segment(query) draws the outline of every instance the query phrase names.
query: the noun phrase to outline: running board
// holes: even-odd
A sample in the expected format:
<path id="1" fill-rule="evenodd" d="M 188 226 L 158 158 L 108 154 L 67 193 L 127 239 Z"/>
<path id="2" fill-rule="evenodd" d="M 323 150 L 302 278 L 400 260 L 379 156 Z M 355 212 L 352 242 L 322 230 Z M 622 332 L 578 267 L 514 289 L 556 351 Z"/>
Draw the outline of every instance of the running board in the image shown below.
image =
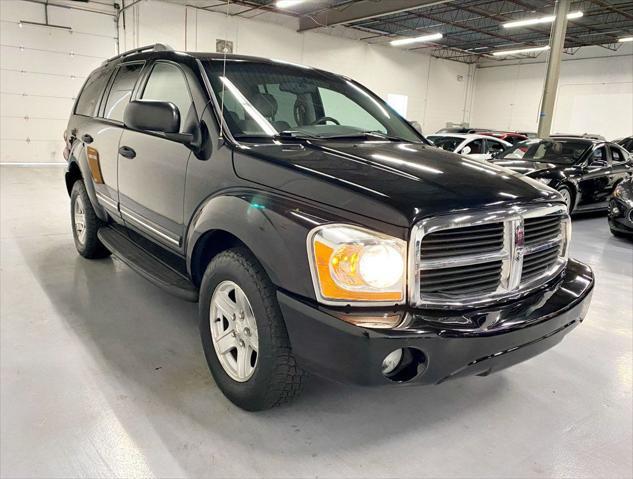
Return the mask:
<path id="1" fill-rule="evenodd" d="M 187 301 L 198 302 L 198 290 L 190 280 L 135 243 L 123 232 L 112 227 L 101 227 L 98 232 L 99 239 L 114 255 L 135 271 L 157 286 L 162 288 L 170 293 Z"/>

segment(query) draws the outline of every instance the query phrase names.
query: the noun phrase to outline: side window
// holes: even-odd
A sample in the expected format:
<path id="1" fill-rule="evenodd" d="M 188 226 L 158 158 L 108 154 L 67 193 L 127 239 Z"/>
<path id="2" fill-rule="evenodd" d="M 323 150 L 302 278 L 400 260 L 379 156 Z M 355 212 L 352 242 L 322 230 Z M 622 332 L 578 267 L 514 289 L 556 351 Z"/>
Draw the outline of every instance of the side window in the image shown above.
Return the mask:
<path id="1" fill-rule="evenodd" d="M 591 157 L 590 163 L 596 163 L 596 165 L 603 163 L 606 165 L 607 161 L 606 148 L 603 146 L 594 150 Z"/>
<path id="2" fill-rule="evenodd" d="M 94 116 L 102 94 L 111 72 L 109 69 L 102 69 L 91 74 L 85 84 L 80 94 L 75 107 L 75 114 L 86 116 Z"/>
<path id="3" fill-rule="evenodd" d="M 623 152 L 619 148 L 611 146 L 610 149 L 613 163 L 622 163 L 626 161 L 626 157 Z"/>
<path id="4" fill-rule="evenodd" d="M 181 133 L 185 130 L 186 120 L 193 105 L 185 77 L 182 71 L 176 66 L 168 63 L 158 62 L 153 68 L 145 87 L 141 98 L 145 100 L 153 100 L 167 102 L 172 102 L 179 109 L 181 122 L 180 129 Z"/>
<path id="5" fill-rule="evenodd" d="M 493 140 L 486 140 L 488 147 L 488 152 L 493 154 L 498 153 L 499 153 L 505 149 L 504 145 L 503 144 Z"/>
<path id="6" fill-rule="evenodd" d="M 484 154 L 484 143 L 483 139 L 476 139 L 469 142 L 461 151 L 465 154 Z"/>
<path id="7" fill-rule="evenodd" d="M 113 83 L 109 93 L 104 113 L 105 118 L 119 121 L 123 121 L 123 116 L 125 108 L 129 102 L 133 90 L 143 65 L 138 63 L 136 64 L 129 64 L 120 66 L 117 72 Z"/>
<path id="8" fill-rule="evenodd" d="M 368 131 L 377 131 L 387 134 L 386 128 L 371 115 L 359 105 L 342 94 L 328 89 L 319 87 L 318 88 L 323 108 L 324 115 L 336 119 L 342 125 L 352 125 L 358 128 L 362 128 Z"/>

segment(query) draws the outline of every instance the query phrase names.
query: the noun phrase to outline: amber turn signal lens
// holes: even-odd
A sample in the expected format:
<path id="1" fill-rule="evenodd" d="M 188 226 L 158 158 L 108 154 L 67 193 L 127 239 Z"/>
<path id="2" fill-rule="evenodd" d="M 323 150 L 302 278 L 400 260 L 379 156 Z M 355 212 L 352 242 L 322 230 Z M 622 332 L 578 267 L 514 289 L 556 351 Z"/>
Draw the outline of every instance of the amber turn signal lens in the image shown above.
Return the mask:
<path id="1" fill-rule="evenodd" d="M 394 304 L 403 302 L 405 289 L 404 269 L 406 250 L 406 243 L 401 240 L 360 228 L 344 225 L 329 225 L 313 231 L 311 243 L 312 260 L 311 265 L 317 296 L 326 303 L 345 304 L 349 302 L 384 303 Z"/>

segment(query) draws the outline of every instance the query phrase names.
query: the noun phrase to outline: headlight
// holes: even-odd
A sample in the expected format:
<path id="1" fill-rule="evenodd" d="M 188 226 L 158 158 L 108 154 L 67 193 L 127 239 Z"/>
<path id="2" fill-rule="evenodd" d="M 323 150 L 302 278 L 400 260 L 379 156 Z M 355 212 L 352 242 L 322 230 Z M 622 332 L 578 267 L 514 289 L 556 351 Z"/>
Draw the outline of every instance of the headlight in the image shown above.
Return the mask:
<path id="1" fill-rule="evenodd" d="M 347 225 L 326 225 L 313 229 L 308 236 L 308 245 L 312 278 L 319 301 L 327 304 L 342 305 L 352 303 L 385 303 L 394 304 L 404 302 L 406 285 L 405 277 L 406 251 L 406 242 L 402 240 L 358 227 Z"/>
<path id="2" fill-rule="evenodd" d="M 620 185 L 618 185 L 613 192 L 613 196 L 617 198 L 623 198 L 624 194 L 624 188 Z"/>

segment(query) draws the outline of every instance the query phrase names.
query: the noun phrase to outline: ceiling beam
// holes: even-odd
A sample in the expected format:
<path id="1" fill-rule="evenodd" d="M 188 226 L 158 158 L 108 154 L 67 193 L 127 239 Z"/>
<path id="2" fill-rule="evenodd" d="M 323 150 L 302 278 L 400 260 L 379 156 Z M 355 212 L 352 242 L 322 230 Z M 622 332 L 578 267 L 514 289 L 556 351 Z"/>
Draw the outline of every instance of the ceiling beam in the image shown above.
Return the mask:
<path id="1" fill-rule="evenodd" d="M 426 7 L 450 2 L 454 0 L 384 0 L 377 2 L 374 0 L 364 0 L 346 6 L 340 9 L 333 8 L 319 12 L 313 15 L 301 17 L 299 31 L 305 31 L 318 28 L 351 23 L 410 10 L 422 7 Z"/>

